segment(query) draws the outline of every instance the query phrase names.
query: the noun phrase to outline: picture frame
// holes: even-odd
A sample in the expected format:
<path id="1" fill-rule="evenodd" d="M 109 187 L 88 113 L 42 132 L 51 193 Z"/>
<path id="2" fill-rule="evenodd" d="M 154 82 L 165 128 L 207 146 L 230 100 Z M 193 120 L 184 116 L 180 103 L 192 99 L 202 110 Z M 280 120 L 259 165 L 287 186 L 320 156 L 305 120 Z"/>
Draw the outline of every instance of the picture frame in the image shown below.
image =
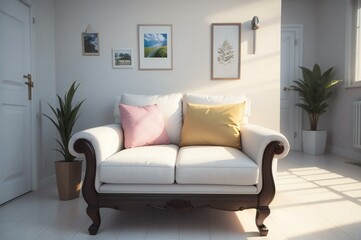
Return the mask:
<path id="1" fill-rule="evenodd" d="M 173 70 L 173 62 L 172 39 L 172 24 L 157 25 L 143 24 L 138 24 L 138 36 L 139 70 Z"/>
<path id="2" fill-rule="evenodd" d="M 82 32 L 81 35 L 82 47 L 83 55 L 86 56 L 98 56 L 100 55 L 99 46 L 99 33 Z"/>
<path id="3" fill-rule="evenodd" d="M 114 69 L 119 68 L 133 68 L 133 50 L 129 48 L 113 48 L 112 51 L 112 66 Z"/>
<path id="4" fill-rule="evenodd" d="M 213 23 L 211 26 L 211 80 L 240 80 L 240 71 L 241 49 L 241 23 Z"/>

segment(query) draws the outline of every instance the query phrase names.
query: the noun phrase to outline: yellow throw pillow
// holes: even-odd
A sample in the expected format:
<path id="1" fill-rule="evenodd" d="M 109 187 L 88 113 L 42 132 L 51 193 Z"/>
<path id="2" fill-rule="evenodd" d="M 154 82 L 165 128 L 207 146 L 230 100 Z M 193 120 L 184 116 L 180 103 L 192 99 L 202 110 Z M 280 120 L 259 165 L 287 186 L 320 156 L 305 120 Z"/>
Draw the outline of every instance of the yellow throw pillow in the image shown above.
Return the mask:
<path id="1" fill-rule="evenodd" d="M 181 146 L 198 145 L 215 145 L 232 147 L 237 148 L 241 148 L 240 127 L 242 121 L 245 105 L 245 103 L 221 105 L 204 105 L 188 103 L 185 113 L 181 136 Z"/>

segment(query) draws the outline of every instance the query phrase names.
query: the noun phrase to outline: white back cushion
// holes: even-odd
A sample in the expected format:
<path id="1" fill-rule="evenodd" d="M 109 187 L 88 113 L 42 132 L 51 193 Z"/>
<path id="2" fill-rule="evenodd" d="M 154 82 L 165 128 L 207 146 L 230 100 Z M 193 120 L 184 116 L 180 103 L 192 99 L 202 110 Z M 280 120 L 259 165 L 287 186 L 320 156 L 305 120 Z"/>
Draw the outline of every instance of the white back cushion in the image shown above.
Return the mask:
<path id="1" fill-rule="evenodd" d="M 184 94 L 183 97 L 183 112 L 187 111 L 186 110 L 187 103 L 200 104 L 212 105 L 231 104 L 246 102 L 245 107 L 243 120 L 242 124 L 247 124 L 251 113 L 251 103 L 249 99 L 244 95 L 243 94 L 235 95 L 206 95 L 188 94 Z"/>
<path id="2" fill-rule="evenodd" d="M 115 123 L 120 123 L 120 115 L 118 107 L 119 103 L 135 106 L 144 106 L 156 104 L 159 106 L 162 112 L 165 125 L 168 135 L 171 144 L 180 144 L 180 139 L 182 124 L 182 94 L 178 93 L 177 94 L 159 95 L 144 95 L 128 94 L 124 94 L 120 97 L 116 97 L 116 103 L 114 109 Z"/>

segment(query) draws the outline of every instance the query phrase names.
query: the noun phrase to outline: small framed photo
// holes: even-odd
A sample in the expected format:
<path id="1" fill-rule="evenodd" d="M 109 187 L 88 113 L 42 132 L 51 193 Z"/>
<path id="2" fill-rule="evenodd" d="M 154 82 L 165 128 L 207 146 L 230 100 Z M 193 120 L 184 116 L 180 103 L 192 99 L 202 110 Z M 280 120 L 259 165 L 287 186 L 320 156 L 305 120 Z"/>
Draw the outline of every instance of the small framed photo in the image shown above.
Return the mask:
<path id="1" fill-rule="evenodd" d="M 172 25 L 138 25 L 138 29 L 139 65 L 139 70 L 172 70 L 173 68 L 172 57 Z"/>
<path id="2" fill-rule="evenodd" d="M 81 35 L 82 45 L 83 55 L 86 56 L 99 56 L 100 52 L 99 51 L 99 33 L 93 33 L 83 32 Z"/>
<path id="3" fill-rule="evenodd" d="M 112 62 L 113 68 L 133 68 L 133 60 L 132 49 L 127 49 L 124 48 L 120 49 L 112 49 Z"/>
<path id="4" fill-rule="evenodd" d="M 241 52 L 240 48 L 241 36 L 241 23 L 215 23 L 211 25 L 211 49 L 211 80 L 236 80 L 240 79 L 240 58 Z"/>

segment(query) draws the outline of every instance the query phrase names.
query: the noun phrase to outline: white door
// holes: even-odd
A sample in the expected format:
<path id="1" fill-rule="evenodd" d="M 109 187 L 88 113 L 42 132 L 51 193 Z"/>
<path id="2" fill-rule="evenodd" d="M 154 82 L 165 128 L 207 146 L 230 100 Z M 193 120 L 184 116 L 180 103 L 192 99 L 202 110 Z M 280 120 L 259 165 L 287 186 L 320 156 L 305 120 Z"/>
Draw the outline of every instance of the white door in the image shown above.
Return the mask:
<path id="1" fill-rule="evenodd" d="M 24 83 L 28 80 L 23 77 L 31 72 L 31 35 L 30 31 L 31 27 L 31 21 L 30 8 L 18 0 L 0 0 L 0 204 L 1 204 L 29 191 L 32 189 L 32 164 L 31 141 L 31 102 L 28 98 L 28 87 Z"/>
<path id="2" fill-rule="evenodd" d="M 299 78 L 298 73 L 301 60 L 300 59 L 300 28 L 296 27 L 282 27 L 281 38 L 281 105 L 281 109 L 280 124 L 281 133 L 284 134 L 289 141 L 292 150 L 301 150 L 300 142 L 301 144 L 300 110 L 295 105 L 296 100 L 296 96 L 295 92 L 290 90 L 290 86 L 293 85 L 293 81 Z"/>

